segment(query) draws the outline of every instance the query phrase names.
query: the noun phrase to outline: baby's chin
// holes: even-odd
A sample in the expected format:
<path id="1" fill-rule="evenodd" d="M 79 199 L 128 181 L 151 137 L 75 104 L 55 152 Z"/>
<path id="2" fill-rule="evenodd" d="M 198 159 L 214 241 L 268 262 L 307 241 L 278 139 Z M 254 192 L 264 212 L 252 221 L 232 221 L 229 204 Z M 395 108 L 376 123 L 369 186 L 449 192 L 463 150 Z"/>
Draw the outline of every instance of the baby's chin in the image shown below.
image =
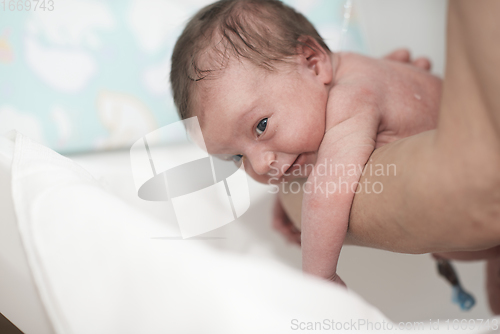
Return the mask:
<path id="1" fill-rule="evenodd" d="M 311 170 L 307 171 L 298 169 L 296 169 L 289 172 L 287 172 L 280 177 L 270 177 L 267 182 L 269 184 L 289 183 L 297 180 L 304 179 L 308 178 L 311 173 Z"/>
<path id="2" fill-rule="evenodd" d="M 261 177 L 263 176 L 255 177 L 251 176 L 254 180 L 260 183 L 272 185 L 276 185 L 280 184 L 293 182 L 293 181 L 307 178 L 308 177 L 310 173 L 307 173 L 309 174 L 294 172 L 296 173 L 288 173 L 281 176 L 271 176 Z"/>
<path id="3" fill-rule="evenodd" d="M 286 181 L 294 180 L 296 179 L 307 178 L 312 172 L 314 168 L 316 161 L 316 153 L 311 152 L 307 153 L 303 153 L 298 156 L 291 167 L 284 172 L 282 178 Z"/>
<path id="4" fill-rule="evenodd" d="M 301 170 L 297 169 L 283 175 L 281 179 L 285 181 L 286 182 L 294 181 L 294 180 L 306 178 L 310 175 L 312 171 L 311 170 L 305 171 L 307 170 Z"/>

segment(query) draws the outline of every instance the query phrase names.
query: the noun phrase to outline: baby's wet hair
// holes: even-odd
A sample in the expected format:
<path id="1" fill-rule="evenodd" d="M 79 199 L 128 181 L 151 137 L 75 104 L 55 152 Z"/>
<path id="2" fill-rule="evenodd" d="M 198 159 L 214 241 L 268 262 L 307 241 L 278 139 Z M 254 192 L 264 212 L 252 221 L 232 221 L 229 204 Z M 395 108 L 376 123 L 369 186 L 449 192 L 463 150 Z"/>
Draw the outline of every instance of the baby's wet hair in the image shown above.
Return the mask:
<path id="1" fill-rule="evenodd" d="M 170 78 L 174 101 L 182 120 L 192 116 L 191 107 L 194 90 L 200 81 L 212 78 L 223 69 L 231 56 L 239 59 L 244 58 L 258 66 L 267 70 L 274 70 L 276 63 L 289 61 L 296 54 L 298 45 L 310 47 L 299 40 L 301 36 L 307 36 L 316 40 L 325 51 L 330 50 L 311 23 L 301 14 L 278 0 L 220 0 L 201 9 L 188 23 L 176 43 L 172 56 Z"/>

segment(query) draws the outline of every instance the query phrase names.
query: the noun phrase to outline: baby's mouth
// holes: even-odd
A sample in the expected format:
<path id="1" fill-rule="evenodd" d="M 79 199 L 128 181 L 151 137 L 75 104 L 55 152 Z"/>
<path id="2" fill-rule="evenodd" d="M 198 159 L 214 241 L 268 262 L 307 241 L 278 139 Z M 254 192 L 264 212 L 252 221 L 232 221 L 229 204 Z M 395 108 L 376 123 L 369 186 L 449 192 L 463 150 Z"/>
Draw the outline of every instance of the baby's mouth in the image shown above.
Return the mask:
<path id="1" fill-rule="evenodd" d="M 303 154 L 299 154 L 292 164 L 291 165 L 285 172 L 283 176 L 287 176 L 288 175 L 292 172 L 298 168 L 300 168 L 299 159 L 302 155 Z"/>

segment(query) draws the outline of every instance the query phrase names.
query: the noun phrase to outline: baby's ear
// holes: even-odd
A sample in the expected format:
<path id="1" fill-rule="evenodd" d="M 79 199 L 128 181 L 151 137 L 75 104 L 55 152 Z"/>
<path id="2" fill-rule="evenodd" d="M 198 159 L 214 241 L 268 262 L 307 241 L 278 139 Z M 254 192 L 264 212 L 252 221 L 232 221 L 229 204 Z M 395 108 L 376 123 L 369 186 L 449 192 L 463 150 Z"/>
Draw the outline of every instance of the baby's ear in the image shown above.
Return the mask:
<path id="1" fill-rule="evenodd" d="M 333 78 L 332 65 L 331 63 L 330 52 L 326 50 L 319 44 L 317 40 L 309 36 L 300 36 L 298 39 L 299 44 L 297 46 L 296 51 L 298 58 L 299 66 L 304 66 L 320 79 L 325 84 L 329 84 Z"/>

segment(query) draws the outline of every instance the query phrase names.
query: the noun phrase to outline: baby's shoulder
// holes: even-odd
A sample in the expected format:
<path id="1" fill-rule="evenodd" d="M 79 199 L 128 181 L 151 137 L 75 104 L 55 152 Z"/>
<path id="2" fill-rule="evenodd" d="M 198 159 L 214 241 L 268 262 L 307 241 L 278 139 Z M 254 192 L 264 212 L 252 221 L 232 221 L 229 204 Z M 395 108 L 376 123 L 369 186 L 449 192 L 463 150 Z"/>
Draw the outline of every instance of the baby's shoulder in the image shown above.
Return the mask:
<path id="1" fill-rule="evenodd" d="M 359 114 L 368 115 L 370 118 L 377 119 L 382 115 L 381 107 L 385 98 L 386 92 L 386 86 L 383 78 L 377 76 L 370 58 L 365 57 L 354 54 L 348 54 L 343 56 L 345 61 L 339 67 L 334 85 L 330 88 L 327 104 L 327 119 L 330 126 L 334 126 L 346 120 L 354 117 L 359 118 Z"/>
<path id="2" fill-rule="evenodd" d="M 352 78 L 339 82 L 330 90 L 327 105 L 327 113 L 346 114 L 351 115 L 370 110 L 376 110 L 379 106 L 383 92 L 373 84 L 364 79 Z"/>

